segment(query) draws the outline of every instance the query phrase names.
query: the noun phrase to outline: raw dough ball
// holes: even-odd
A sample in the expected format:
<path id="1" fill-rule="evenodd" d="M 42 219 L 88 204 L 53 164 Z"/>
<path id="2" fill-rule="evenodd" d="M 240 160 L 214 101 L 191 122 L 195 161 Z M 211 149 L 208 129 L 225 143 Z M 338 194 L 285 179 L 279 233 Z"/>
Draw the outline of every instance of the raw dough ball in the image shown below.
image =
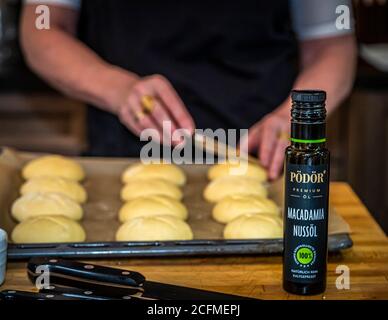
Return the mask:
<path id="1" fill-rule="evenodd" d="M 254 196 L 267 197 L 268 193 L 266 188 L 262 184 L 259 180 L 253 178 L 243 177 L 223 177 L 215 180 L 209 183 L 204 192 L 204 197 L 207 201 L 212 202 L 218 202 L 224 198 L 235 195 L 249 195 Z"/>
<path id="2" fill-rule="evenodd" d="M 12 239 L 14 243 L 23 243 L 27 244 L 32 243 L 58 243 L 81 242 L 85 241 L 86 237 L 84 230 L 80 224 L 68 218 L 61 216 L 41 216 L 28 219 L 17 225 L 12 232 Z"/>
<path id="3" fill-rule="evenodd" d="M 186 220 L 188 215 L 187 209 L 182 203 L 177 200 L 170 198 L 162 196 L 152 196 L 148 197 L 144 197 L 135 199 L 128 202 L 122 207 L 119 213 L 119 218 L 121 222 L 125 222 L 132 219 L 140 217 L 152 216 L 159 215 L 170 215 L 182 220 Z"/>
<path id="4" fill-rule="evenodd" d="M 276 204 L 272 200 L 265 198 L 261 197 L 240 195 L 235 195 L 223 199 L 214 206 L 213 211 L 213 218 L 217 221 L 221 223 L 228 223 L 238 217 L 242 215 L 250 213 L 255 214 L 270 214 L 280 216 L 280 210 Z"/>
<path id="5" fill-rule="evenodd" d="M 22 174 L 25 179 L 31 179 L 37 177 L 46 176 L 50 176 L 66 178 L 71 180 L 80 181 L 85 178 L 85 174 L 83 168 L 76 162 L 68 158 L 62 156 L 54 155 L 50 155 L 48 156 L 44 156 L 31 161 L 23 168 Z"/>
<path id="6" fill-rule="evenodd" d="M 162 179 L 179 186 L 183 186 L 186 182 L 186 178 L 184 172 L 178 167 L 172 164 L 144 164 L 140 163 L 138 164 L 132 165 L 125 170 L 122 177 L 122 181 L 125 183 L 131 182 L 134 179 Z"/>
<path id="7" fill-rule="evenodd" d="M 183 196 L 182 191 L 175 185 L 164 180 L 160 179 L 135 179 L 137 180 L 132 180 L 124 186 L 121 192 L 121 197 L 123 201 L 129 201 L 140 197 L 144 197 L 156 195 L 165 196 L 172 198 L 172 199 L 181 200 Z"/>
<path id="8" fill-rule="evenodd" d="M 74 220 L 80 220 L 83 215 L 83 211 L 80 205 L 76 202 L 62 194 L 56 193 L 28 193 L 15 201 L 12 207 L 12 214 L 14 218 L 20 222 L 24 221 L 29 218 L 39 216 L 55 216 L 59 215 L 67 217 Z"/>
<path id="9" fill-rule="evenodd" d="M 234 220 L 227 225 L 224 230 L 224 239 L 275 239 L 283 237 L 282 222 L 281 218 L 273 215 L 257 214 L 246 214 Z"/>
<path id="10" fill-rule="evenodd" d="M 161 241 L 184 240 L 193 240 L 193 235 L 192 230 L 188 224 L 181 220 L 171 216 L 162 215 L 160 216 L 140 217 L 128 221 L 119 228 L 116 235 L 116 241 Z"/>
<path id="11" fill-rule="evenodd" d="M 38 177 L 27 181 L 21 188 L 21 194 L 24 195 L 30 193 L 61 193 L 75 201 L 79 203 L 83 203 L 87 200 L 87 195 L 85 190 L 80 184 L 73 180 L 66 179 L 58 177 Z"/>
<path id="12" fill-rule="evenodd" d="M 267 171 L 260 166 L 249 162 L 238 164 L 230 163 L 222 163 L 211 167 L 208 172 L 208 180 L 214 180 L 218 178 L 229 176 L 238 176 L 255 178 L 263 182 L 267 180 Z"/>

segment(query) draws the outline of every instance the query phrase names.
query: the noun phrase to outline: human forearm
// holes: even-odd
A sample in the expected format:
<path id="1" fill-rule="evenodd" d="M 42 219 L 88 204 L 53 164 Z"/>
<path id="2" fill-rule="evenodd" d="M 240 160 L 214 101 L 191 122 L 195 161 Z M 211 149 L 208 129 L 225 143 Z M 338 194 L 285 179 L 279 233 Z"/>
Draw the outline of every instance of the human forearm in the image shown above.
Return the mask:
<path id="1" fill-rule="evenodd" d="M 69 33 L 54 26 L 49 30 L 39 30 L 30 25 L 31 19 L 26 19 L 23 23 L 22 28 L 23 32 L 21 41 L 27 61 L 31 68 L 41 76 L 53 86 L 66 94 L 86 102 L 91 103 L 114 113 L 128 91 L 133 82 L 137 79 L 136 75 L 132 74 L 127 71 L 107 63 L 100 58 L 91 50 Z"/>
<path id="2" fill-rule="evenodd" d="M 353 36 L 346 36 L 330 39 L 319 40 L 307 42 L 301 45 L 301 71 L 294 84 L 294 89 L 321 89 L 327 91 L 327 110 L 329 114 L 345 99 L 350 92 L 354 80 L 356 60 L 356 45 Z M 278 109 L 279 113 L 289 114 L 289 108 L 291 104 L 290 97 Z"/>
<path id="3" fill-rule="evenodd" d="M 50 30 L 38 30 L 35 26 L 35 6 L 31 4 L 24 7 L 21 28 L 21 42 L 27 61 L 33 70 L 41 76 L 53 86 L 66 94 L 114 113 L 125 126 L 134 133 L 138 135 L 145 129 L 153 129 L 163 135 L 162 129 L 165 121 L 171 122 L 171 129 L 183 128 L 193 132 L 195 125 L 183 102 L 169 81 L 161 75 L 152 75 L 145 77 L 139 77 L 135 74 L 106 62 L 79 40 L 75 36 L 78 17 L 78 11 L 60 6 L 50 6 Z M 145 112 L 143 100 L 146 97 L 151 97 L 152 102 L 150 111 Z"/>

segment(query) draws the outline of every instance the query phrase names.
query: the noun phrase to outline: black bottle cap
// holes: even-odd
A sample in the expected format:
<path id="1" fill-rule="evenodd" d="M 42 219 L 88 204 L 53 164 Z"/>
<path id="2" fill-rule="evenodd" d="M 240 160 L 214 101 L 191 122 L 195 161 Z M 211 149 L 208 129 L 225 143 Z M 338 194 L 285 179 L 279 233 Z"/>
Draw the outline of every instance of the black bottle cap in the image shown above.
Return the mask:
<path id="1" fill-rule="evenodd" d="M 298 103 L 315 103 L 320 104 L 325 102 L 326 100 L 326 92 L 321 90 L 293 90 L 291 94 L 292 101 Z"/>

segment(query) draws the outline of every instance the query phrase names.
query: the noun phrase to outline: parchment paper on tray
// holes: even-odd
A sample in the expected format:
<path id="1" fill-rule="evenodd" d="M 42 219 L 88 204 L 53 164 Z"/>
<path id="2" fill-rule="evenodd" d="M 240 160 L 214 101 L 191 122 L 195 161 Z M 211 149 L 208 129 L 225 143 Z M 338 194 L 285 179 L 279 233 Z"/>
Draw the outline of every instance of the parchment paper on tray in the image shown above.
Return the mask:
<path id="1" fill-rule="evenodd" d="M 122 172 L 130 163 L 138 161 L 137 159 L 91 158 L 78 158 L 76 159 L 85 169 L 87 177 L 83 183 L 88 193 L 88 202 L 84 205 L 85 215 L 82 222 L 87 234 L 87 242 L 109 242 L 116 241 L 114 237 L 119 225 L 117 215 L 122 203 L 119 196 L 122 185 L 120 177 Z M 189 218 L 188 222 L 191 226 L 196 240 L 221 240 L 224 226 L 214 221 L 211 217 L 212 205 L 203 200 L 202 193 L 208 182 L 206 176 L 208 166 L 202 165 L 184 165 L 183 168 L 187 175 L 188 183 L 184 188 L 184 202 L 189 210 Z M 20 175 L 21 169 L 26 162 L 39 155 L 14 151 L 4 147 L 0 156 L 0 227 L 4 229 L 10 234 L 17 223 L 11 218 L 10 209 L 14 200 L 19 196 L 18 192 L 23 180 Z M 329 235 L 350 233 L 350 229 L 347 223 L 331 207 L 330 211 L 329 228 Z M 270 197 L 282 207 L 283 191 L 282 180 L 269 185 Z"/>

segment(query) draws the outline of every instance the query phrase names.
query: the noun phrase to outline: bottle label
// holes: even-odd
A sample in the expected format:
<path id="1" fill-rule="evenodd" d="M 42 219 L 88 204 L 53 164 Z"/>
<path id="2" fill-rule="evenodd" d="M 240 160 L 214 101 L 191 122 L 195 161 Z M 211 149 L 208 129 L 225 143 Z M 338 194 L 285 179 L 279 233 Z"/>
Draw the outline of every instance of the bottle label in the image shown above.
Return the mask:
<path id="1" fill-rule="evenodd" d="M 284 236 L 284 276 L 287 281 L 301 283 L 305 284 L 319 282 L 325 280 L 326 274 L 328 218 L 329 165 L 322 165 L 304 165 L 286 164 L 286 172 L 284 224 L 285 231 Z"/>

